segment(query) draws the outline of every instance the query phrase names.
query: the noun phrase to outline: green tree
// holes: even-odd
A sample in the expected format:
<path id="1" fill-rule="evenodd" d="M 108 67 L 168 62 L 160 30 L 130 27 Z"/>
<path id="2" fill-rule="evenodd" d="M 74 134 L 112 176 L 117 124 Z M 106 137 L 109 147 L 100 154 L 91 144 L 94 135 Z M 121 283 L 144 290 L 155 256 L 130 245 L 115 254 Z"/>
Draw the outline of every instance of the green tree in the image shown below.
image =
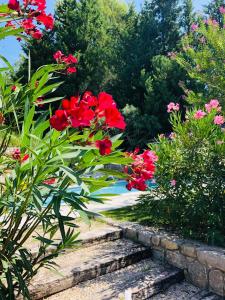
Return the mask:
<path id="1" fill-rule="evenodd" d="M 61 50 L 62 52 L 75 54 L 79 57 L 79 62 L 77 75 L 73 75 L 66 79 L 64 84 L 61 89 L 62 93 L 69 95 L 89 89 L 96 92 L 104 88 L 115 76 L 114 68 L 117 52 L 116 45 L 119 37 L 124 28 L 124 18 L 127 12 L 127 5 L 122 1 L 112 0 L 108 1 L 104 0 L 83 0 L 79 1 L 69 0 L 64 0 L 57 3 L 55 14 L 56 19 L 54 33 L 50 34 L 46 32 L 43 40 L 43 44 L 37 41 L 33 41 L 24 45 L 24 50 L 27 55 L 30 50 L 32 62 L 32 70 L 36 69 L 41 65 L 52 62 L 54 52 Z M 20 67 L 19 75 L 26 75 L 27 60 L 25 60 Z M 48 55 L 43 55 L 44 52 Z"/>
<path id="2" fill-rule="evenodd" d="M 205 8 L 205 14 L 209 17 L 217 21 L 220 25 L 222 27 L 224 26 L 224 22 L 223 17 L 220 12 L 219 9 L 221 7 L 225 7 L 225 0 L 212 0 Z"/>
<path id="3" fill-rule="evenodd" d="M 181 25 L 185 33 L 190 33 L 191 29 L 191 25 L 193 24 L 195 17 L 195 15 L 193 11 L 193 5 L 192 0 L 185 0 L 182 7 L 183 10 L 183 14 L 181 20 Z"/>
<path id="4" fill-rule="evenodd" d="M 196 103 L 196 98 L 198 103 L 204 103 L 213 98 L 218 98 L 220 101 L 222 106 L 225 107 L 225 85 L 224 76 L 225 66 L 224 62 L 225 52 L 225 46 L 224 42 L 225 36 L 225 28 L 221 28 L 217 25 L 213 24 L 212 22 L 206 25 L 202 22 L 197 30 L 189 35 L 184 37 L 182 41 L 184 51 L 177 55 L 177 61 L 188 73 L 191 78 L 202 85 L 202 87 L 197 96 L 193 93 L 189 93 L 188 98 L 189 102 Z"/>

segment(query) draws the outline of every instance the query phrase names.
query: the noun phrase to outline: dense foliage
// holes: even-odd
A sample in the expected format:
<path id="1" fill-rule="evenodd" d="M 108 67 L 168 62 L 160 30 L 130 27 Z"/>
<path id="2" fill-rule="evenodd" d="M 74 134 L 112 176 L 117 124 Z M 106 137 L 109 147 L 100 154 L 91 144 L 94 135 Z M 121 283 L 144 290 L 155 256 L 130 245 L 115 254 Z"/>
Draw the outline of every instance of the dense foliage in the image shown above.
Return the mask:
<path id="1" fill-rule="evenodd" d="M 223 108 L 225 108 L 225 83 L 224 78 L 225 66 L 224 62 L 225 52 L 225 27 L 221 28 L 216 20 L 206 19 L 198 23 L 194 23 L 191 34 L 183 38 L 182 43 L 183 47 L 183 51 L 176 56 L 176 61 L 188 72 L 189 76 L 197 82 L 201 84 L 202 88 L 200 89 L 200 93 L 194 93 L 191 91 L 187 91 L 187 95 L 189 103 L 206 103 L 211 98 L 219 98 Z M 220 19 L 224 19 L 225 10 L 222 6 L 218 11 L 220 15 Z"/>
<path id="2" fill-rule="evenodd" d="M 26 54 L 30 52 L 33 71 L 43 64 L 50 63 L 52 55 L 59 49 L 66 53 L 75 53 L 79 59 L 78 72 L 79 76 L 72 76 L 66 79 L 61 88 L 65 95 L 75 95 L 82 92 L 86 89 L 90 90 L 96 94 L 103 90 L 114 95 L 118 101 L 119 108 L 124 108 L 126 104 L 135 106 L 135 113 L 130 112 L 126 119 L 128 128 L 124 147 L 134 148 L 134 144 L 139 144 L 142 148 L 161 131 L 167 132 L 171 129 L 164 108 L 170 101 L 184 102 L 182 97 L 183 93 L 181 88 L 177 88 L 179 81 L 184 81 L 189 88 L 193 86 L 187 74 L 175 61 L 170 62 L 167 55 L 180 49 L 180 40 L 183 34 L 189 31 L 194 18 L 191 0 L 186 0 L 181 4 L 176 0 L 160 1 L 146 0 L 140 12 L 138 12 L 133 5 L 127 6 L 123 0 L 96 0 L 92 1 L 86 0 L 77 1 L 63 0 L 56 5 L 55 16 L 56 20 L 54 31 L 45 33 L 41 45 L 38 41 L 26 42 L 23 47 Z M 18 77 L 23 76 L 25 81 L 27 77 L 27 60 L 25 59 L 19 66 Z"/>
<path id="3" fill-rule="evenodd" d="M 73 76 L 77 71 L 77 58 L 71 54 L 67 55 L 58 49 L 53 56 L 56 62 L 43 66 L 32 72 L 29 64 L 27 82 L 23 83 L 19 80 L 12 80 L 15 75 L 13 67 L 5 58 L 1 57 L 5 64 L 0 73 L 0 142 L 0 256 L 0 298 L 13 300 L 22 294 L 23 299 L 31 299 L 29 291 L 29 283 L 41 267 L 55 268 L 54 258 L 60 254 L 64 249 L 72 248 L 77 245 L 76 215 L 78 214 L 86 220 L 92 213 L 87 211 L 86 204 L 91 201 L 102 202 L 105 195 L 98 196 L 91 193 L 101 188 L 110 185 L 113 181 L 106 180 L 110 174 L 127 180 L 129 189 L 134 187 L 141 190 L 147 190 L 146 181 L 152 178 L 155 170 L 156 155 L 148 150 L 138 155 L 124 153 L 117 149 L 121 144 L 121 133 L 111 138 L 112 130 L 124 130 L 126 126 L 124 119 L 111 95 L 104 92 L 99 93 L 97 97 L 90 92 L 86 92 L 81 95 L 76 94 L 68 99 L 63 99 L 60 107 L 52 113 L 52 103 L 63 97 L 52 97 L 52 93 L 63 83 L 59 78 Z M 43 26 L 39 28 L 40 24 L 45 25 L 46 30 L 51 30 L 54 24 L 53 17 L 45 13 L 46 5 L 44 0 L 24 1 L 22 5 L 18 0 L 10 0 L 8 5 L 0 5 L 0 35 L 0 39 L 10 36 L 14 36 L 18 39 L 33 37 L 41 43 Z M 108 163 L 126 165 L 130 172 L 125 173 L 103 169 Z M 13 132 L 17 133 L 19 148 L 9 148 L 10 140 L 14 136 Z M 80 188 L 80 192 L 74 191 L 70 187 L 74 184 Z M 102 175 L 97 178 L 93 177 L 97 170 Z M 37 248 L 29 246 L 34 239 Z M 62 203 L 66 204 L 66 210 L 62 209 Z M 49 109 L 42 110 L 43 106 Z"/>
<path id="4" fill-rule="evenodd" d="M 169 137 L 160 136 L 157 144 L 151 146 L 156 152 L 158 156 L 157 169 L 155 179 L 158 187 L 149 194 L 140 198 L 140 206 L 154 219 L 165 220 L 166 224 L 183 232 L 186 236 L 191 237 L 199 238 L 212 244 L 225 245 L 224 237 L 225 233 L 224 229 L 225 213 L 224 192 L 225 188 L 225 137 L 223 125 L 225 120 L 221 113 L 221 109 L 217 100 L 211 100 L 203 110 L 194 108 L 186 113 L 186 121 L 182 123 L 180 112 L 176 112 L 178 106 L 170 105 L 168 109 L 172 114 L 170 119 L 173 129 Z"/>

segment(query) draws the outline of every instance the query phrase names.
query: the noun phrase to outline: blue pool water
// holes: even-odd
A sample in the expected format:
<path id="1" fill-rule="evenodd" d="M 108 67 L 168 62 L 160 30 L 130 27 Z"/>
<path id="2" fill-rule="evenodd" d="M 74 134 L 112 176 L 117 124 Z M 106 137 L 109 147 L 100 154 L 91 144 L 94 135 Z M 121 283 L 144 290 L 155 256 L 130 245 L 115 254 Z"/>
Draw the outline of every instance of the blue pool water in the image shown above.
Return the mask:
<path id="1" fill-rule="evenodd" d="M 124 180 L 120 180 L 110 186 L 106 187 L 103 188 L 91 194 L 94 195 L 109 194 L 113 194 L 117 195 L 127 193 L 137 192 L 139 190 L 133 189 L 130 191 L 126 189 L 127 182 Z M 75 187 L 70 189 L 72 191 L 78 193 L 81 191 L 80 187 Z M 151 180 L 148 185 L 153 188 L 154 188 L 155 184 L 151 183 Z"/>

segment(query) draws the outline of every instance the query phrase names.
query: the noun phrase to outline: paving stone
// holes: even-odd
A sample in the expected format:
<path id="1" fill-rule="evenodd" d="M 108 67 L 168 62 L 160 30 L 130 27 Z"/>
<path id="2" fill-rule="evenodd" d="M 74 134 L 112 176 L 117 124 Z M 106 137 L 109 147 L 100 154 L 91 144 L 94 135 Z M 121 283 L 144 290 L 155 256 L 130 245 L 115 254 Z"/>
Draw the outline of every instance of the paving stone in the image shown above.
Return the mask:
<path id="1" fill-rule="evenodd" d="M 72 287 L 77 284 L 117 270 L 139 261 L 145 258 L 150 257 L 151 253 L 148 249 L 140 245 L 127 240 L 115 240 L 117 241 L 103 243 L 89 247 L 85 247 L 73 252 L 67 253 L 56 258 L 54 261 L 58 266 L 59 273 L 54 272 L 54 273 L 46 269 L 41 269 L 39 273 L 35 276 L 30 288 L 32 297 L 32 300 L 39 299 Z"/>
<path id="2" fill-rule="evenodd" d="M 161 238 L 161 236 L 159 235 L 153 235 L 152 238 L 152 242 L 154 246 L 159 246 Z"/>
<path id="3" fill-rule="evenodd" d="M 206 267 L 201 264 L 197 261 L 190 263 L 187 266 L 188 271 L 188 275 L 192 283 L 196 285 L 201 288 L 207 288 L 208 286 L 207 270 Z"/>
<path id="4" fill-rule="evenodd" d="M 212 293 L 207 291 L 203 291 L 200 289 L 186 282 L 181 282 L 183 283 L 178 283 L 173 285 L 163 292 L 151 298 L 153 300 L 223 300 L 220 297 Z"/>
<path id="5" fill-rule="evenodd" d="M 167 286 L 183 279 L 183 274 L 178 270 L 163 266 L 149 259 L 145 259 L 145 260 L 114 272 L 80 284 L 70 289 L 47 298 L 49 300 L 116 300 L 129 299 L 128 296 L 136 300 L 140 299 L 143 300 L 161 291 Z"/>
<path id="6" fill-rule="evenodd" d="M 173 240 L 166 238 L 162 238 L 161 241 L 161 246 L 166 249 L 169 250 L 178 250 L 179 246 L 178 242 L 177 242 L 174 240 Z"/>
<path id="7" fill-rule="evenodd" d="M 224 283 L 224 275 L 221 271 L 217 270 L 210 270 L 209 275 L 209 285 L 210 289 L 211 289 L 218 294 L 222 296 L 225 296 L 224 289 L 225 288 Z"/>
<path id="8" fill-rule="evenodd" d="M 193 244 L 182 244 L 180 248 L 181 248 L 181 253 L 186 256 L 193 257 L 193 258 L 197 257 L 197 255 L 196 246 Z"/>
<path id="9" fill-rule="evenodd" d="M 187 264 L 185 256 L 183 256 L 183 255 L 178 252 L 180 251 L 168 251 L 170 250 L 166 251 L 166 261 L 170 264 L 179 268 L 184 269 L 187 267 Z"/>
<path id="10" fill-rule="evenodd" d="M 144 245 L 147 246 L 152 246 L 152 243 L 151 239 L 153 234 L 151 232 L 147 231 L 140 231 L 138 235 L 138 242 L 139 242 Z"/>
<path id="11" fill-rule="evenodd" d="M 199 261 L 203 264 L 207 265 L 212 268 L 218 269 L 224 272 L 225 272 L 225 254 L 221 252 L 214 250 L 216 251 L 211 250 L 199 249 L 197 252 L 197 256 Z"/>

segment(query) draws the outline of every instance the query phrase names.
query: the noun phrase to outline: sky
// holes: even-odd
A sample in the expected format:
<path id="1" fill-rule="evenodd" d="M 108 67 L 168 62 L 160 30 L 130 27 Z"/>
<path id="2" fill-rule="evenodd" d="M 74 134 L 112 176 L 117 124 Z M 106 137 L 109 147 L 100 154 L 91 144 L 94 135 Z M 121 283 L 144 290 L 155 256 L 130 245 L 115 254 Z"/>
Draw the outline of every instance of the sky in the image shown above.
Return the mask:
<path id="1" fill-rule="evenodd" d="M 20 55 L 22 52 L 20 44 L 14 37 L 10 37 L 0 41 L 0 54 L 4 56 L 12 63 L 14 63 L 19 60 Z M 196 11 L 201 11 L 203 7 L 203 6 L 208 4 L 209 0 L 193 0 L 193 3 Z M 49 12 L 53 12 L 56 0 L 47 0 L 47 11 Z M 136 6 L 140 9 L 142 4 L 145 0 L 135 0 Z M 8 1 L 6 0 L 0 0 L 0 4 L 5 3 Z M 0 68 L 2 64 L 0 60 Z M 129 2 L 129 0 L 125 1 Z"/>

